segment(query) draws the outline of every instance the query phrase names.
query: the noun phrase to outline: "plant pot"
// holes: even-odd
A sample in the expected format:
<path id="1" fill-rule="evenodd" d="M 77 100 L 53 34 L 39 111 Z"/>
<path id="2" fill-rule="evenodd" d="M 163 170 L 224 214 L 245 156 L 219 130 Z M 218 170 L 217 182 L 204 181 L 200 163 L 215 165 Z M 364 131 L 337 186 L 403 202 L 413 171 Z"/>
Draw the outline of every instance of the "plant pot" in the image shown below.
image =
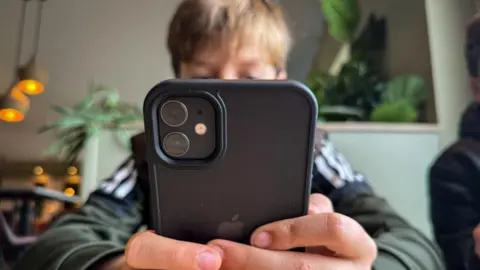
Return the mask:
<path id="1" fill-rule="evenodd" d="M 356 121 L 361 121 L 364 117 L 364 111 L 359 108 L 341 105 L 334 105 L 332 106 L 321 106 L 319 109 L 319 114 L 325 121 L 330 122 L 335 122 Z"/>
<path id="2" fill-rule="evenodd" d="M 98 175 L 99 156 L 100 136 L 93 136 L 87 140 L 84 150 L 84 155 L 82 163 L 82 170 L 81 174 L 82 176 L 82 180 L 80 188 L 80 196 L 85 202 L 91 192 L 96 189 L 98 185 L 97 181 Z"/>

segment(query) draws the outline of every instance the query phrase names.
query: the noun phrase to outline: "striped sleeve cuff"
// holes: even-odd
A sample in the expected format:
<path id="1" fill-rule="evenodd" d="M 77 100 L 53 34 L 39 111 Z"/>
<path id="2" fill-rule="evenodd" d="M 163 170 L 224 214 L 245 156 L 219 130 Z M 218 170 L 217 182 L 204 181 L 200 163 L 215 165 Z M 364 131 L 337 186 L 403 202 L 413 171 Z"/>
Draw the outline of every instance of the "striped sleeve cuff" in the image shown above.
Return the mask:
<path id="1" fill-rule="evenodd" d="M 122 164 L 119 167 L 112 175 L 111 177 L 105 180 L 100 186 L 99 191 L 105 194 L 109 194 L 118 199 L 123 199 L 127 197 L 133 190 L 135 186 L 137 179 L 137 172 L 135 166 L 135 161 L 131 157 Z"/>

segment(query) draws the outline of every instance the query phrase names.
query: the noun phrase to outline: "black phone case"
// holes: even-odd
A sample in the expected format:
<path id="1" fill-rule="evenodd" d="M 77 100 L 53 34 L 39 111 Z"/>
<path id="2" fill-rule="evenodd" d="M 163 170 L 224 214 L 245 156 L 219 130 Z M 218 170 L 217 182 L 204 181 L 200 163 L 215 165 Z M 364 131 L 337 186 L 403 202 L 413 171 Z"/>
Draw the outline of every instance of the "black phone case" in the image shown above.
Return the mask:
<path id="1" fill-rule="evenodd" d="M 174 239 L 200 243 L 205 243 L 214 239 L 226 239 L 242 243 L 248 243 L 252 232 L 261 225 L 280 220 L 297 217 L 307 214 L 311 184 L 315 130 L 317 118 L 317 104 L 312 92 L 302 84 L 292 81 L 227 81 L 203 80 L 169 80 L 156 85 L 148 94 L 144 103 L 144 112 L 151 194 L 152 222 L 155 230 L 158 234 Z M 222 142 L 218 146 L 212 159 L 205 161 L 192 161 L 182 164 L 173 160 L 166 161 L 159 142 L 159 122 L 158 109 L 163 100 L 172 96 L 189 96 L 203 95 L 214 99 L 217 107 L 215 113 L 222 130 L 217 133 Z"/>

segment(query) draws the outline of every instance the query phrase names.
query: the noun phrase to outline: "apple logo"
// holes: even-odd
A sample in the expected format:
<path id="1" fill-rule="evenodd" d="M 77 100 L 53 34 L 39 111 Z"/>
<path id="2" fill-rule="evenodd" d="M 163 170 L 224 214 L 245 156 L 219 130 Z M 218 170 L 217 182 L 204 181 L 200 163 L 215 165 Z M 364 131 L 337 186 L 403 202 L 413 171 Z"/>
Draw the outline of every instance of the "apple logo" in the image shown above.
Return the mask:
<path id="1" fill-rule="evenodd" d="M 242 238 L 245 224 L 239 220 L 240 215 L 237 213 L 232 217 L 231 221 L 226 221 L 221 223 L 218 228 L 218 234 L 220 238 L 228 240 L 238 240 Z"/>

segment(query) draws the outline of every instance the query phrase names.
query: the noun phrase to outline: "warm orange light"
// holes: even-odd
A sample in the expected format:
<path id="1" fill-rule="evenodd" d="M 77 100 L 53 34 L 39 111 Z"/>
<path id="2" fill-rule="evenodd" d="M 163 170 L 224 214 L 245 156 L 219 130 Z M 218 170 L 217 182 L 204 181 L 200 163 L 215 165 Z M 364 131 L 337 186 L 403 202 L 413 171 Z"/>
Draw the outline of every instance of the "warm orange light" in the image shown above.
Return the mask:
<path id="1" fill-rule="evenodd" d="M 67 173 L 70 175 L 76 175 L 78 171 L 76 167 L 72 166 L 71 166 L 67 169 Z"/>
<path id="2" fill-rule="evenodd" d="M 9 108 L 5 108 L 7 109 L 1 109 L 0 112 L 0 119 L 6 122 L 20 122 L 24 119 L 25 115 L 20 111 L 15 109 Z"/>
<path id="3" fill-rule="evenodd" d="M 49 180 L 49 176 L 42 174 L 40 175 L 38 175 L 34 177 L 34 180 L 35 184 L 46 185 L 47 185 L 50 179 Z"/>
<path id="4" fill-rule="evenodd" d="M 30 80 L 23 80 L 19 82 L 17 86 L 20 90 L 28 95 L 37 95 L 43 92 L 44 90 L 44 86 L 41 82 L 34 80 L 28 79 Z"/>
<path id="5" fill-rule="evenodd" d="M 10 92 L 10 97 L 11 97 L 17 101 L 24 107 L 29 107 L 30 105 L 30 99 L 22 93 L 20 89 L 18 88 L 13 88 Z"/>
<path id="6" fill-rule="evenodd" d="M 67 177 L 67 181 L 65 181 L 69 184 L 76 184 L 80 183 L 80 176 L 76 175 L 71 175 Z"/>
<path id="7" fill-rule="evenodd" d="M 40 166 L 36 166 L 35 168 L 34 166 L 33 172 L 34 174 L 38 176 L 38 175 L 42 175 L 44 171 L 42 167 Z"/>
<path id="8" fill-rule="evenodd" d="M 65 195 L 70 197 L 75 195 L 75 190 L 73 188 L 69 187 L 70 188 L 66 188 L 64 191 L 64 193 Z"/>

